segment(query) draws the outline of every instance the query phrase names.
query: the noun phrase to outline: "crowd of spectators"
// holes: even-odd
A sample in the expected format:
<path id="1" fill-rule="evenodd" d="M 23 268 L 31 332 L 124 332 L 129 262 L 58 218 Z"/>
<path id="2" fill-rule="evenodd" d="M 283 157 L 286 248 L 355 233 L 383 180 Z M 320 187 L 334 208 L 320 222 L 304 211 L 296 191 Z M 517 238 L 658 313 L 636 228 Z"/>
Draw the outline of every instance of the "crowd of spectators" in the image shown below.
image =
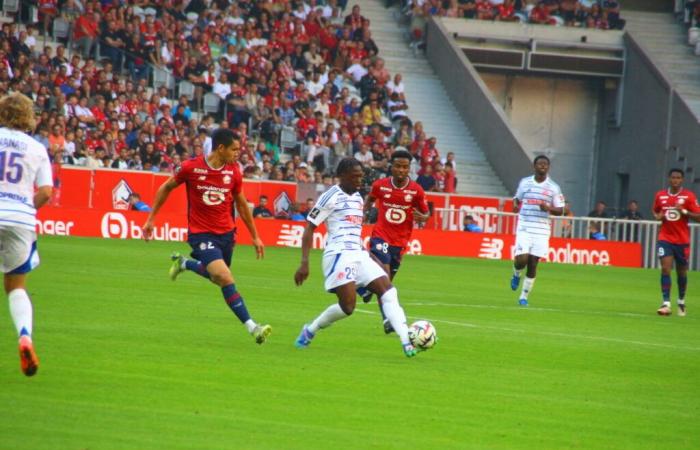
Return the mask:
<path id="1" fill-rule="evenodd" d="M 183 160 L 211 151 L 210 131 L 220 126 L 237 130 L 243 144 L 239 163 L 246 178 L 324 183 L 333 181 L 333 169 L 341 157 L 355 155 L 364 165 L 367 184 L 388 173 L 391 153 L 397 148 L 406 148 L 416 157 L 412 176 L 421 176 L 428 191 L 455 192 L 456 180 L 454 154 L 441 158 L 435 137 L 426 136 L 421 124 L 410 121 L 401 74 L 389 74 L 371 34 L 369 20 L 362 16 L 358 5 L 345 15 L 343 2 L 336 0 L 299 2 L 238 0 L 189 1 L 171 0 L 134 0 L 129 2 L 73 0 L 41 0 L 39 24 L 4 23 L 0 36 L 0 94 L 18 90 L 34 100 L 38 121 L 35 138 L 46 145 L 55 164 L 70 164 L 90 167 L 171 172 L 177 169 Z M 59 18 L 70 24 L 69 37 L 60 46 L 39 46 L 41 32 Z M 175 89 L 153 84 L 154 70 L 169 70 L 176 78 Z M 209 92 L 221 101 L 217 113 L 203 114 L 202 97 Z M 297 139 L 288 154 L 281 145 L 280 135 L 286 132 Z M 195 92 L 181 95 L 177 88 L 181 81 L 190 82 Z"/>
<path id="2" fill-rule="evenodd" d="M 418 43 L 422 41 L 428 17 L 433 16 L 512 22 L 579 27 L 602 29 L 623 29 L 626 21 L 620 17 L 620 2 L 616 0 L 415 0 L 406 2 L 403 10 L 410 26 L 413 42 Z"/>

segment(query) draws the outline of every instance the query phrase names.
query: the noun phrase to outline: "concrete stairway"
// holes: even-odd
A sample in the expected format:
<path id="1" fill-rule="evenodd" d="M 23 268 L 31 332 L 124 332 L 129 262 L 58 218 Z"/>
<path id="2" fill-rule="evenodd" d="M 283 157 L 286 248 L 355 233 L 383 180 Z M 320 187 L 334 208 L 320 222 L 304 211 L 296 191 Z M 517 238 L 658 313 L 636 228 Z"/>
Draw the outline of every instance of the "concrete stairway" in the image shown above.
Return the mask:
<path id="1" fill-rule="evenodd" d="M 627 20 L 626 29 L 637 42 L 641 44 L 649 53 L 654 62 L 670 80 L 678 92 L 687 102 L 694 111 L 696 116 L 700 117 L 700 56 L 695 56 L 691 47 L 687 44 L 687 30 L 669 13 L 655 13 L 632 11 L 625 11 L 622 16 Z"/>
<path id="2" fill-rule="evenodd" d="M 425 57 L 421 54 L 414 55 L 405 38 L 405 29 L 399 26 L 393 15 L 397 8 L 386 9 L 381 0 L 357 0 L 348 4 L 348 9 L 355 4 L 360 5 L 362 15 L 370 20 L 372 36 L 379 48 L 379 55 L 386 61 L 386 65 L 391 74 L 401 73 L 405 84 L 407 101 L 409 108 L 408 113 L 412 120 L 423 122 L 427 137 L 435 136 L 437 140 L 437 147 L 442 157 L 449 151 L 455 152 L 457 164 L 458 192 L 464 194 L 490 196 L 508 196 L 507 191 L 489 163 L 481 149 L 462 120 L 444 88 Z"/>

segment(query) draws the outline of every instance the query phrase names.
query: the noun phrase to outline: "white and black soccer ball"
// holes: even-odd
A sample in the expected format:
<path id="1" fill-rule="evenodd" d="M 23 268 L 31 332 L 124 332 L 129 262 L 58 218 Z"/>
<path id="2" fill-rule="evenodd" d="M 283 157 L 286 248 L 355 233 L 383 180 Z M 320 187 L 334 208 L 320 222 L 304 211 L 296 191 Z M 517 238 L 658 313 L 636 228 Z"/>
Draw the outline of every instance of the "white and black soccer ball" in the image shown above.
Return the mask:
<path id="1" fill-rule="evenodd" d="M 409 326 L 409 339 L 414 346 L 423 350 L 427 350 L 433 347 L 437 341 L 437 336 L 435 327 L 433 326 L 431 322 L 424 320 L 419 320 Z"/>

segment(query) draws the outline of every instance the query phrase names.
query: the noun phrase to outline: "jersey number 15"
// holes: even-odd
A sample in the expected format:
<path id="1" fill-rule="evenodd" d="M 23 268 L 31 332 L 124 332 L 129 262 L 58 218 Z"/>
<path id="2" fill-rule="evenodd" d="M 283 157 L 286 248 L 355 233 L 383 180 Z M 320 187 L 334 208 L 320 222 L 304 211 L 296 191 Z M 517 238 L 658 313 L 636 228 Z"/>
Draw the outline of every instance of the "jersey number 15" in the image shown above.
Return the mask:
<path id="1" fill-rule="evenodd" d="M 23 167 L 20 162 L 23 156 L 21 153 L 9 153 L 9 159 L 8 156 L 8 152 L 4 151 L 0 151 L 0 181 L 6 181 L 15 184 L 21 180 L 23 172 Z"/>

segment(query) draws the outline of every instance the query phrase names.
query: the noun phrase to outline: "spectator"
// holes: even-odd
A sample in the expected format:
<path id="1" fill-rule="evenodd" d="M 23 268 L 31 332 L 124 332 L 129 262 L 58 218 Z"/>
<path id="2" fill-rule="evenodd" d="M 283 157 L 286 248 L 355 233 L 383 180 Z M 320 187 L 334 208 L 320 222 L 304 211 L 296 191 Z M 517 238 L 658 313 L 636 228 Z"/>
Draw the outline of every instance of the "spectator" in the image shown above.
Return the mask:
<path id="1" fill-rule="evenodd" d="M 270 219 L 274 217 L 272 213 L 267 206 L 268 201 L 268 197 L 265 195 L 261 195 L 259 199 L 259 204 L 253 210 L 253 217 L 256 218 Z"/>
<path id="2" fill-rule="evenodd" d="M 299 211 L 299 206 L 297 203 L 293 203 L 290 205 L 289 216 L 289 220 L 302 222 L 306 220 L 306 215 L 300 212 Z"/>
<path id="3" fill-rule="evenodd" d="M 131 209 L 134 210 L 144 212 L 150 212 L 152 211 L 151 207 L 141 200 L 140 194 L 134 192 L 129 195 L 128 200 Z"/>
<path id="4" fill-rule="evenodd" d="M 606 203 L 601 200 L 599 200 L 596 204 L 594 208 L 590 213 L 589 211 L 588 217 L 601 218 L 607 218 L 609 217 L 606 210 Z"/>
<path id="5" fill-rule="evenodd" d="M 480 227 L 472 215 L 466 215 L 463 220 L 463 231 L 468 232 L 479 233 L 483 232 L 482 228 Z"/>
<path id="6" fill-rule="evenodd" d="M 427 192 L 431 191 L 435 191 L 436 184 L 436 180 L 433 176 L 433 170 L 432 166 L 426 166 L 422 174 L 417 177 L 416 182 Z"/>
<path id="7" fill-rule="evenodd" d="M 589 225 L 589 238 L 593 240 L 607 240 L 607 238 L 605 234 L 601 231 L 601 224 L 598 222 L 591 222 Z"/>
<path id="8" fill-rule="evenodd" d="M 637 221 L 643 220 L 643 217 L 639 210 L 638 202 L 636 200 L 632 200 L 628 203 L 627 210 L 623 213 L 622 219 Z M 639 228 L 639 224 L 628 224 L 625 228 L 625 234 L 628 241 L 633 241 L 633 242 L 638 240 Z"/>

